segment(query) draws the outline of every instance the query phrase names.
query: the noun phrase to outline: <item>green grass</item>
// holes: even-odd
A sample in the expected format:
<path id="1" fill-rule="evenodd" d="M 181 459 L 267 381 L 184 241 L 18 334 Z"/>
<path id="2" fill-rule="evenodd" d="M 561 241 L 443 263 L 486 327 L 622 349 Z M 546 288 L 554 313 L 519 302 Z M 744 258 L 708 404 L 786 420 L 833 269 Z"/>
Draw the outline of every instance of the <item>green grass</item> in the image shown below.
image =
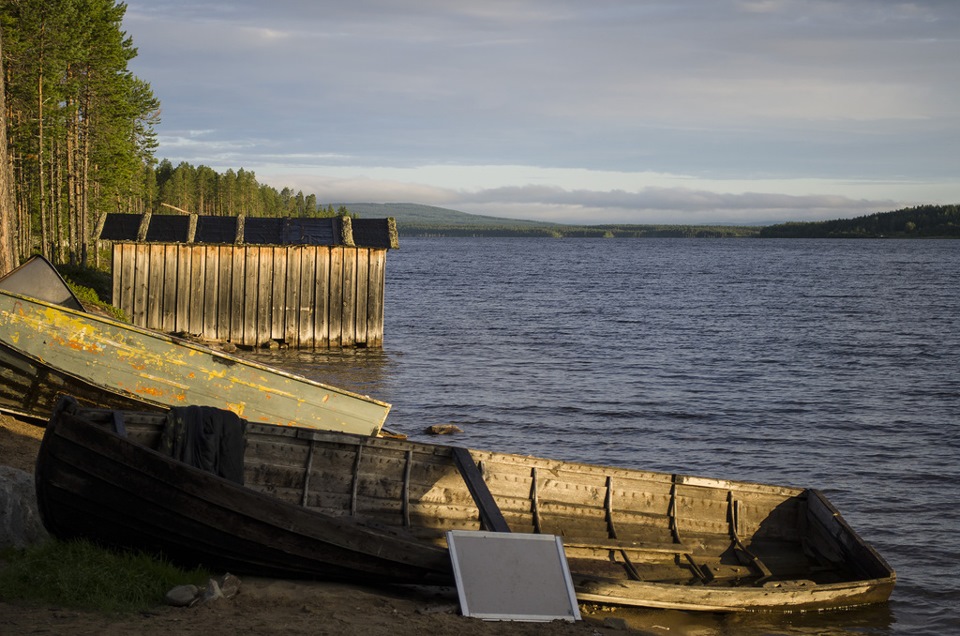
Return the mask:
<path id="1" fill-rule="evenodd" d="M 189 584 L 204 585 L 210 577 L 210 573 L 201 569 L 186 571 L 157 558 L 141 553 L 109 551 L 86 541 L 50 541 L 22 550 L 8 550 L 0 555 L 0 599 L 7 601 L 20 601 L 35 604 L 47 604 L 112 614 L 143 611 L 162 604 L 167 591 L 178 585 Z"/>

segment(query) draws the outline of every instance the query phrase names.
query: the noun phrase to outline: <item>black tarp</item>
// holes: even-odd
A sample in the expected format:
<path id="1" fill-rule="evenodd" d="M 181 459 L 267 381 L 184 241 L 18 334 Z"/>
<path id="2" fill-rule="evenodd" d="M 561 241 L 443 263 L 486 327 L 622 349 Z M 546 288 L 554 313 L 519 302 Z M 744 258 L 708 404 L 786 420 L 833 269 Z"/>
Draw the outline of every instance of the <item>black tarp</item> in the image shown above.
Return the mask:
<path id="1" fill-rule="evenodd" d="M 160 452 L 186 464 L 225 478 L 242 485 L 244 480 L 243 471 L 246 426 L 246 422 L 230 411 L 207 406 L 172 407 L 168 412 L 161 442 Z"/>

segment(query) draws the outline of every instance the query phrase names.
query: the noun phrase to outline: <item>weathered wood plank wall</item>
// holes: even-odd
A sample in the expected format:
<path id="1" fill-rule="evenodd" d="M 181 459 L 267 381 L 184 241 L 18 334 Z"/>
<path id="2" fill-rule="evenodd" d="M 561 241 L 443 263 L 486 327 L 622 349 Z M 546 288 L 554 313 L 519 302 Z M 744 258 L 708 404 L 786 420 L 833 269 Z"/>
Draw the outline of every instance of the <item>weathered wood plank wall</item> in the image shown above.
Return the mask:
<path id="1" fill-rule="evenodd" d="M 113 300 L 139 326 L 175 333 L 184 332 L 204 338 L 229 341 L 239 346 L 261 346 L 273 340 L 295 348 L 381 347 L 383 342 L 384 277 L 386 248 L 299 245 L 289 246 L 168 244 L 129 242 L 113 243 Z"/>

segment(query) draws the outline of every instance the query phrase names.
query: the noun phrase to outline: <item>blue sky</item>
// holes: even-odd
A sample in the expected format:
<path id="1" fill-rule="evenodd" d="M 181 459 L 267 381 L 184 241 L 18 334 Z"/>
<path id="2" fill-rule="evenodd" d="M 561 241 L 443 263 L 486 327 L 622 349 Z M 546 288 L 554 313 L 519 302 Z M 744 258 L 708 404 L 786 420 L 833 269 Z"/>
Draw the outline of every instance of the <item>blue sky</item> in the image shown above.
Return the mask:
<path id="1" fill-rule="evenodd" d="M 483 0 L 350 0 L 128 0 L 124 27 L 139 51 L 131 70 L 150 84 L 163 106 L 158 157 L 214 167 L 253 170 L 260 182 L 316 193 L 322 202 L 416 202 L 486 215 L 577 223 L 754 223 L 842 218 L 924 203 L 960 203 L 960 1 L 895 2 L 884 0 Z"/>

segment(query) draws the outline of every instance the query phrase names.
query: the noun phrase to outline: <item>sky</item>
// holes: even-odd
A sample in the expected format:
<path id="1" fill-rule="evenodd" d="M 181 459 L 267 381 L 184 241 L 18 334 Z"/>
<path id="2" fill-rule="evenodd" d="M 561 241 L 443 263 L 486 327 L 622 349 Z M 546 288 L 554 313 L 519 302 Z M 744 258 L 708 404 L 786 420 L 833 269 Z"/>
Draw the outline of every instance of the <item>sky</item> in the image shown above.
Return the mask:
<path id="1" fill-rule="evenodd" d="M 917 204 L 960 204 L 960 2 L 953 0 L 427 0 L 128 0 L 123 26 L 139 53 L 128 68 L 151 85 L 162 106 L 157 157 L 215 168 L 253 170 L 259 182 L 315 194 L 323 203 L 406 202 L 438 206 L 483 215 L 578 224 L 624 223 L 751 224 L 848 218 Z"/>

